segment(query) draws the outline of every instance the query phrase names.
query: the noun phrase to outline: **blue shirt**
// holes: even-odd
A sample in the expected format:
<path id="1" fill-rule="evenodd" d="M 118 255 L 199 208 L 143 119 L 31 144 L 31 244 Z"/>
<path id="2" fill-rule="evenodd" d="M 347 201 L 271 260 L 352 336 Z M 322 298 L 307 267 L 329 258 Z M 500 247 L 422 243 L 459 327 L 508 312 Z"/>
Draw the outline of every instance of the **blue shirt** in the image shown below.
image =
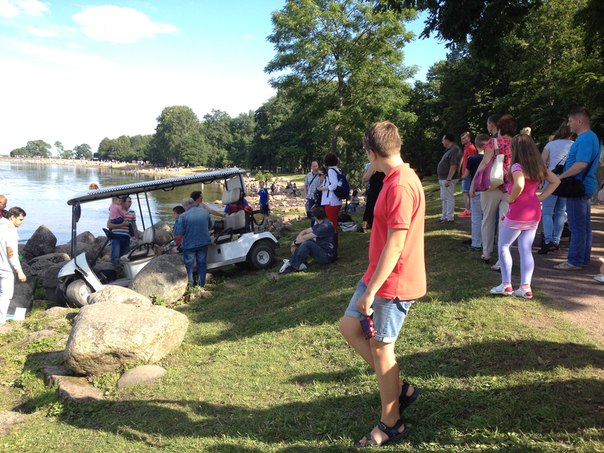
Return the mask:
<path id="1" fill-rule="evenodd" d="M 258 191 L 259 197 L 259 201 L 261 205 L 267 205 L 268 203 L 268 190 L 265 188 L 263 188 Z"/>
<path id="2" fill-rule="evenodd" d="M 600 150 L 600 144 L 597 136 L 593 131 L 589 130 L 578 136 L 576 140 L 571 147 L 564 168 L 565 172 L 576 162 L 587 162 L 587 167 L 575 176 L 576 179 L 582 180 L 586 191 L 586 195 L 590 196 L 597 192 L 598 188 L 596 175 L 597 171 L 597 162 Z"/>
<path id="3" fill-rule="evenodd" d="M 323 222 L 319 223 L 318 222 L 313 225 L 312 230 L 313 234 L 317 237 L 314 239 L 317 245 L 326 252 L 327 255 L 331 257 L 335 255 L 336 248 L 335 246 L 336 238 L 336 234 L 335 229 L 332 222 L 328 219 L 324 219 Z"/>
<path id="4" fill-rule="evenodd" d="M 180 215 L 178 221 L 175 225 L 174 233 L 178 236 L 183 235 L 182 247 L 184 251 L 208 245 L 212 243 L 209 231 L 211 227 L 211 221 L 209 213 L 206 209 L 195 206 L 193 206 L 184 213 Z"/>

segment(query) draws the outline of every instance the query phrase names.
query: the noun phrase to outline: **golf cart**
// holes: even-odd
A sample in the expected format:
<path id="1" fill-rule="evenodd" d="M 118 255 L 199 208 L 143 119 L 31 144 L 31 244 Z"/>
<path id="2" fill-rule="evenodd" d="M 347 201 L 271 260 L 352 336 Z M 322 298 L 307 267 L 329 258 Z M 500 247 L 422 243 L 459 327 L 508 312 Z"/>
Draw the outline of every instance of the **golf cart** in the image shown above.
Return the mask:
<path id="1" fill-rule="evenodd" d="M 182 177 L 142 182 L 110 187 L 80 193 L 66 202 L 72 207 L 71 240 L 71 252 L 72 260 L 66 263 L 59 272 L 58 296 L 70 306 L 79 307 L 86 305 L 89 294 L 100 290 L 106 283 L 127 287 L 140 271 L 155 257 L 156 235 L 148 194 L 159 190 L 168 191 L 181 186 L 222 182 L 225 189 L 222 195 L 222 203 L 242 203 L 245 192 L 243 178 L 244 170 L 234 168 Z M 109 229 L 104 229 L 107 238 L 103 246 L 92 262 L 88 261 L 85 251 L 75 256 L 77 244 L 77 224 L 80 218 L 83 204 L 99 200 L 108 200 L 113 197 L 129 195 L 137 201 L 139 214 L 137 218 L 142 224 L 142 242 L 130 249 L 120 260 L 126 277 L 110 281 L 106 274 L 97 274 L 92 270 L 103 249 L 114 236 Z M 207 260 L 207 269 L 210 270 L 234 264 L 250 266 L 257 269 L 266 269 L 273 264 L 278 240 L 269 232 L 263 231 L 266 220 L 260 211 L 247 211 L 243 209 L 225 216 L 221 219 L 214 221 L 213 243 L 209 246 Z M 146 219 L 151 226 L 145 228 Z"/>

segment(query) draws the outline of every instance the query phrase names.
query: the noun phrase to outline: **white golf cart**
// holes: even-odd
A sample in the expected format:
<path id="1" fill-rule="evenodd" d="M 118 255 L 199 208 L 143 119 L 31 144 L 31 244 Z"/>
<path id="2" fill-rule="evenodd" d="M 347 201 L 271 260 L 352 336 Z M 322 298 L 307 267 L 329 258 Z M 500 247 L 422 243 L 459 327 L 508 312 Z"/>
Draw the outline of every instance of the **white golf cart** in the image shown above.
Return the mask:
<path id="1" fill-rule="evenodd" d="M 149 192 L 160 190 L 168 191 L 180 186 L 218 182 L 224 183 L 222 203 L 241 203 L 245 194 L 245 187 L 242 176 L 246 171 L 237 168 L 198 174 L 189 176 L 129 184 L 88 191 L 77 195 L 66 202 L 72 207 L 71 250 L 72 260 L 65 264 L 58 274 L 59 279 L 58 296 L 71 306 L 78 307 L 86 305 L 89 294 L 99 290 L 106 284 L 129 286 L 132 280 L 155 256 L 155 233 L 153 218 L 148 197 Z M 74 257 L 76 248 L 77 224 L 80 218 L 82 206 L 84 203 L 127 195 L 137 199 L 140 220 L 143 228 L 142 242 L 129 250 L 120 260 L 124 268 L 125 278 L 109 281 L 106 274 L 95 274 L 92 269 L 102 251 L 102 248 L 90 264 L 84 252 Z M 250 211 L 240 210 L 214 222 L 213 243 L 209 246 L 206 269 L 210 270 L 234 264 L 241 265 L 245 264 L 257 269 L 266 269 L 273 264 L 278 240 L 269 232 L 263 231 L 266 220 L 260 211 Z M 105 247 L 114 234 L 104 228 L 107 238 Z M 150 221 L 150 227 L 145 229 L 145 219 Z"/>

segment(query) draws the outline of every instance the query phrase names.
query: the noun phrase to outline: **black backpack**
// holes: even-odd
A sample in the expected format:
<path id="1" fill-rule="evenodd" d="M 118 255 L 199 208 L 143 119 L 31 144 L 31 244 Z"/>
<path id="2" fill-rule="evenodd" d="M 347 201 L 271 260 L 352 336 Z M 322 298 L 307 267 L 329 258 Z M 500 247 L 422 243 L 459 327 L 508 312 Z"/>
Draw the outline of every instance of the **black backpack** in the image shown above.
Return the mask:
<path id="1" fill-rule="evenodd" d="M 350 186 L 345 176 L 340 170 L 334 169 L 337 175 L 338 181 L 337 186 L 333 192 L 339 199 L 348 199 L 350 195 Z"/>

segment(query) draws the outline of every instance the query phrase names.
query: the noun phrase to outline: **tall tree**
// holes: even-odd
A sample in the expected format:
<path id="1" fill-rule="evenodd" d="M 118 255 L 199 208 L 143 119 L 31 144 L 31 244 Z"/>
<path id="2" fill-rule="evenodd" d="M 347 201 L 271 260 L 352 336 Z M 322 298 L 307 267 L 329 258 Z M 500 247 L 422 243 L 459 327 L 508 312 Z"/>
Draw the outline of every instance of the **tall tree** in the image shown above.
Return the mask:
<path id="1" fill-rule="evenodd" d="M 324 107 L 318 117 L 313 118 L 313 128 L 321 129 L 327 126 L 330 130 L 329 150 L 350 159 L 355 151 L 357 155 L 363 131 L 373 122 L 387 117 L 405 102 L 409 87 L 404 82 L 411 72 L 403 66 L 402 48 L 412 35 L 405 31 L 403 20 L 413 17 L 413 13 L 407 10 L 377 10 L 374 3 L 360 0 L 289 0 L 283 9 L 274 13 L 272 18 L 274 31 L 267 39 L 275 45 L 276 55 L 265 69 L 268 73 L 277 74 L 272 80 L 273 86 L 286 91 L 295 100 L 295 94 L 303 93 L 306 102 L 297 104 L 302 109 L 310 105 L 320 105 Z"/>
<path id="2" fill-rule="evenodd" d="M 88 144 L 84 143 L 79 145 L 74 146 L 73 153 L 74 158 L 77 159 L 92 159 L 93 155 L 91 148 Z"/>
<path id="3" fill-rule="evenodd" d="M 192 109 L 186 106 L 174 106 L 164 108 L 161 114 L 158 118 L 158 124 L 156 128 L 156 132 L 150 144 L 149 151 L 150 160 L 157 163 L 172 165 L 177 165 L 182 163 L 183 153 L 186 147 L 188 155 L 203 152 L 202 143 L 197 144 L 190 139 L 199 133 L 199 121 Z"/>

